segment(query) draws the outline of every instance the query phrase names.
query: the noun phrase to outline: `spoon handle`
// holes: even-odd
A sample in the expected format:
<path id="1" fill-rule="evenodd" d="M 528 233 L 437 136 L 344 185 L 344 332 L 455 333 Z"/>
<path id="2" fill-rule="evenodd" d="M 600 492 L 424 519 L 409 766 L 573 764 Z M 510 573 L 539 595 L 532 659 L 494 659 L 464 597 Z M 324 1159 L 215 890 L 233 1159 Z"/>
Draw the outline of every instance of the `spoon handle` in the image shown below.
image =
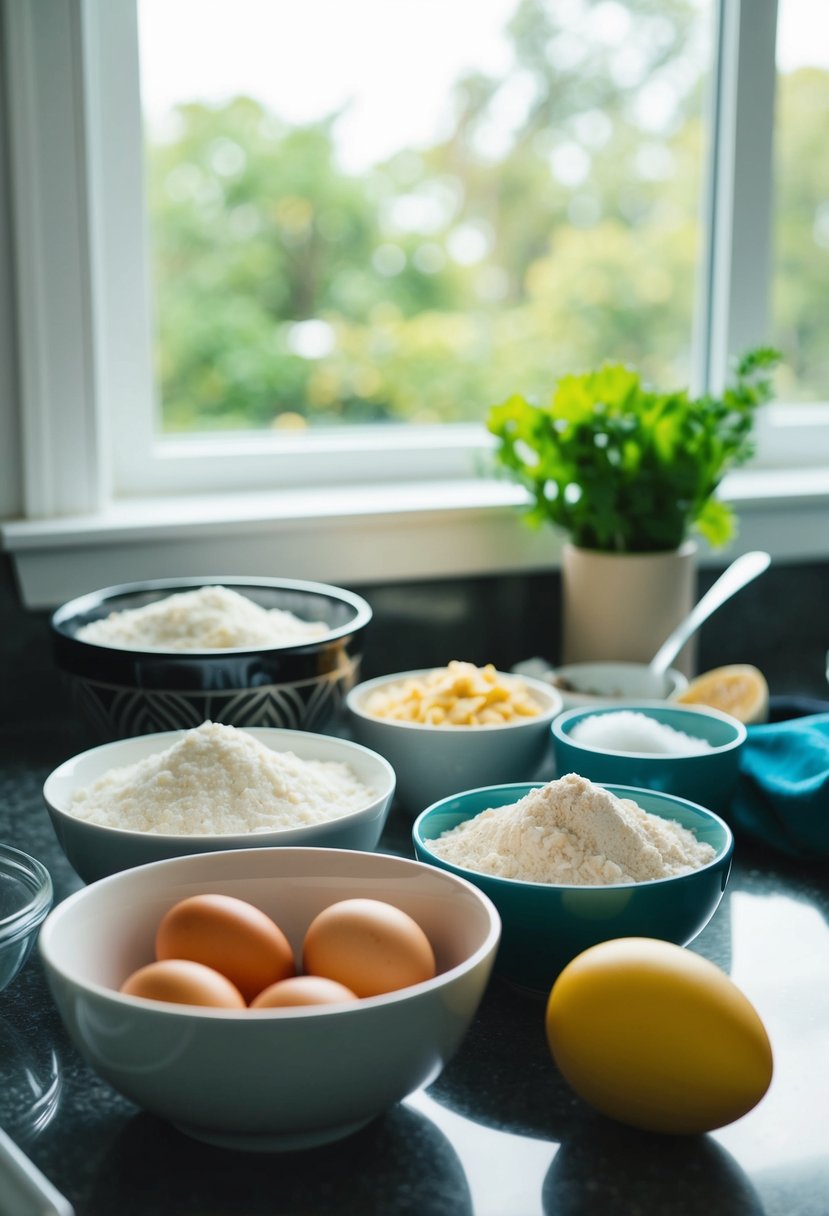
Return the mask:
<path id="1" fill-rule="evenodd" d="M 751 551 L 740 556 L 724 571 L 707 592 L 697 603 L 690 613 L 668 637 L 656 653 L 648 666 L 657 674 L 664 674 L 683 646 L 709 616 L 722 604 L 744 586 L 766 570 L 770 563 L 770 555 L 764 551 Z"/>

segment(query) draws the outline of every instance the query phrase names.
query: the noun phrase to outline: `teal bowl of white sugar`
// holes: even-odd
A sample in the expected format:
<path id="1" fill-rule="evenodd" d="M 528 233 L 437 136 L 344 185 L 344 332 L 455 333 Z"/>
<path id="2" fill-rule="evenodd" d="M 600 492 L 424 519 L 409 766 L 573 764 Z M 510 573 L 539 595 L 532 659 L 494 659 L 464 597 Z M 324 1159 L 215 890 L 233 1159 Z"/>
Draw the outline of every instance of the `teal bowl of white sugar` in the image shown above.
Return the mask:
<path id="1" fill-rule="evenodd" d="M 502 935 L 494 973 L 518 988 L 547 995 L 559 971 L 585 949 L 609 939 L 634 936 L 656 938 L 685 946 L 699 934 L 717 910 L 729 879 L 734 839 L 727 822 L 706 808 L 671 794 L 614 784 L 600 785 L 572 773 L 546 783 L 515 783 L 466 791 L 431 805 L 413 824 L 413 843 L 417 858 L 470 880 L 494 902 L 502 921 Z"/>
<path id="2" fill-rule="evenodd" d="M 595 782 L 624 784 L 678 795 L 727 816 L 739 775 L 740 754 L 747 738 L 746 726 L 729 715 L 714 709 L 645 702 L 619 708 L 575 709 L 564 712 L 551 726 L 557 774 L 575 772 Z"/>

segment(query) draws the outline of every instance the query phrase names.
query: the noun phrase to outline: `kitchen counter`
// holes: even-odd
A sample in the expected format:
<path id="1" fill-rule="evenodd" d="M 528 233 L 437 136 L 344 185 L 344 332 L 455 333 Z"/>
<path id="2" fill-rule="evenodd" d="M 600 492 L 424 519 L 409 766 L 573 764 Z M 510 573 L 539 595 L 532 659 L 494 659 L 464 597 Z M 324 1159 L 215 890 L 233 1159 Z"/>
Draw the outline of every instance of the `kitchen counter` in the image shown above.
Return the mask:
<path id="1" fill-rule="evenodd" d="M 718 913 L 692 947 L 726 970 L 754 1004 L 766 1024 L 775 1054 L 775 1077 L 760 1106 L 730 1126 L 700 1138 L 666 1138 L 630 1130 L 593 1114 L 562 1082 L 545 1048 L 542 1003 L 493 980 L 466 1041 L 440 1078 L 349 1139 L 324 1148 L 283 1155 L 250 1155 L 204 1146 L 133 1106 L 96 1077 L 69 1044 L 50 998 L 36 953 L 0 999 L 0 1123 L 74 1205 L 77 1216 L 257 1215 L 353 1216 L 559 1216 L 582 1213 L 694 1216 L 825 1216 L 829 1211 L 826 1098 L 829 1048 L 829 871 L 825 865 L 793 862 L 738 839 L 731 879 Z M 52 873 L 57 901 L 81 885 L 57 844 L 41 798 L 41 786 L 50 769 L 78 749 L 56 734 L 5 731 L 0 748 L 0 839 L 40 858 Z M 380 848 L 411 856 L 408 821 L 394 810 Z M 5 1207 L 0 1182 L 0 1216 L 23 1216 Z"/>

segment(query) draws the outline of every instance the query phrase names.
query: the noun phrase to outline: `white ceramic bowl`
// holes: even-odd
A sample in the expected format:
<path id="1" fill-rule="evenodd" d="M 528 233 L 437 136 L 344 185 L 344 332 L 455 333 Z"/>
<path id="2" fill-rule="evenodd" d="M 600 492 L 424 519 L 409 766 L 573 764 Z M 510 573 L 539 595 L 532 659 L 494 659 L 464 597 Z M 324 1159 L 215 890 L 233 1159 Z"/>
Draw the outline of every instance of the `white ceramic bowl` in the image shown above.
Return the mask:
<path id="1" fill-rule="evenodd" d="M 71 865 L 86 883 L 130 867 L 197 852 L 280 846 L 307 846 L 371 850 L 376 847 L 387 818 L 395 788 L 395 773 L 386 759 L 353 742 L 329 736 L 278 728 L 249 728 L 247 733 L 275 751 L 290 751 L 303 760 L 334 761 L 347 764 L 361 782 L 375 792 L 364 807 L 324 823 L 264 833 L 196 835 L 165 835 L 108 827 L 88 822 L 69 813 L 73 792 L 89 786 L 111 769 L 128 766 L 167 749 L 185 735 L 186 731 L 171 731 L 112 742 L 78 754 L 55 769 L 45 781 L 43 795 L 56 835 Z"/>
<path id="2" fill-rule="evenodd" d="M 499 725 L 465 726 L 437 726 L 380 718 L 366 711 L 368 700 L 378 690 L 407 680 L 426 676 L 435 669 L 429 668 L 383 676 L 359 684 L 347 694 L 346 705 L 353 734 L 359 742 L 384 756 L 396 771 L 398 796 L 404 809 L 413 816 L 437 800 L 470 788 L 521 780 L 531 781 L 551 755 L 550 723 L 562 709 L 562 695 L 545 681 L 500 672 L 504 679 L 523 684 L 540 707 L 538 715 Z"/>
<path id="3" fill-rule="evenodd" d="M 60 904 L 45 922 L 39 941 L 48 982 L 69 1035 L 90 1066 L 118 1092 L 194 1137 L 226 1147 L 265 1150 L 304 1148 L 349 1135 L 422 1085 L 431 1083 L 458 1047 L 471 1022 L 487 984 L 500 936 L 500 921 L 493 905 L 473 884 L 431 866 L 398 857 L 341 850 L 290 848 L 234 851 L 179 858 L 120 873 L 79 891 Z M 439 974 L 429 981 L 352 1004 L 328 1007 L 234 1011 L 165 1004 L 119 994 L 116 989 L 129 973 L 152 957 L 155 930 L 163 913 L 181 897 L 210 892 L 229 894 L 254 902 L 279 923 L 297 952 L 310 920 L 328 904 L 358 895 L 383 900 L 402 908 L 421 925 L 434 947 Z"/>
<path id="4" fill-rule="evenodd" d="M 557 666 L 553 674 L 554 685 L 561 694 L 564 710 L 579 707 L 621 706 L 628 702 L 648 700 L 669 700 L 688 686 L 688 679 L 678 670 L 670 669 L 661 678 L 654 675 L 645 663 L 597 661 L 576 663 Z"/>

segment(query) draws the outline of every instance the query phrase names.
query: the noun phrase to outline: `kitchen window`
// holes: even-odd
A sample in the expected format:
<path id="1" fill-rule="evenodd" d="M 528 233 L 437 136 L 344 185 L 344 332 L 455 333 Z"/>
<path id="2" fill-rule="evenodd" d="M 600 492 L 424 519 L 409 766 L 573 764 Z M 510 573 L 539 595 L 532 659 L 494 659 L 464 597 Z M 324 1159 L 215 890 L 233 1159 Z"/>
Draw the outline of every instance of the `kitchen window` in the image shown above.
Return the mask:
<path id="1" fill-rule="evenodd" d="M 518 558 L 505 514 L 514 511 L 515 489 L 480 481 L 489 444 L 480 421 L 488 406 L 513 389 L 540 395 L 559 373 L 609 357 L 633 360 L 659 381 L 717 385 L 732 353 L 768 339 L 793 352 L 781 385 L 788 402 L 771 408 L 759 430 L 758 471 L 737 490 L 746 502 L 775 504 L 762 469 L 797 470 L 814 506 L 823 493 L 829 445 L 826 368 L 818 321 L 827 202 L 816 112 L 829 87 L 813 10 L 805 0 L 779 0 L 730 0 L 621 0 L 355 1 L 309 0 L 301 16 L 273 3 L 56 0 L 46 6 L 3 0 L 20 363 L 23 523 L 5 525 L 7 546 L 104 540 L 110 524 L 138 547 L 161 528 L 168 540 L 244 527 L 266 533 L 271 515 L 308 530 L 304 552 L 334 515 L 359 521 L 384 519 L 396 501 L 412 529 L 406 561 L 412 573 L 446 572 L 453 558 L 436 559 L 444 510 L 479 513 L 501 537 L 472 547 L 471 568 L 543 564 L 541 541 L 523 535 Z M 367 557 L 338 575 L 330 553 L 319 561 L 331 577 L 373 577 Z M 772 159 L 776 55 L 779 68 L 776 161 Z"/>
<path id="2" fill-rule="evenodd" d="M 683 382 L 691 375 L 694 281 L 702 244 L 699 212 L 707 142 L 704 115 L 712 56 L 710 3 L 684 0 L 656 13 L 652 5 L 531 0 L 308 0 L 289 15 L 268 0 L 139 0 L 139 49 L 161 434 L 250 430 L 258 434 L 479 423 L 487 405 L 515 391 L 540 396 L 564 372 L 596 363 L 612 350 L 654 379 Z"/>

